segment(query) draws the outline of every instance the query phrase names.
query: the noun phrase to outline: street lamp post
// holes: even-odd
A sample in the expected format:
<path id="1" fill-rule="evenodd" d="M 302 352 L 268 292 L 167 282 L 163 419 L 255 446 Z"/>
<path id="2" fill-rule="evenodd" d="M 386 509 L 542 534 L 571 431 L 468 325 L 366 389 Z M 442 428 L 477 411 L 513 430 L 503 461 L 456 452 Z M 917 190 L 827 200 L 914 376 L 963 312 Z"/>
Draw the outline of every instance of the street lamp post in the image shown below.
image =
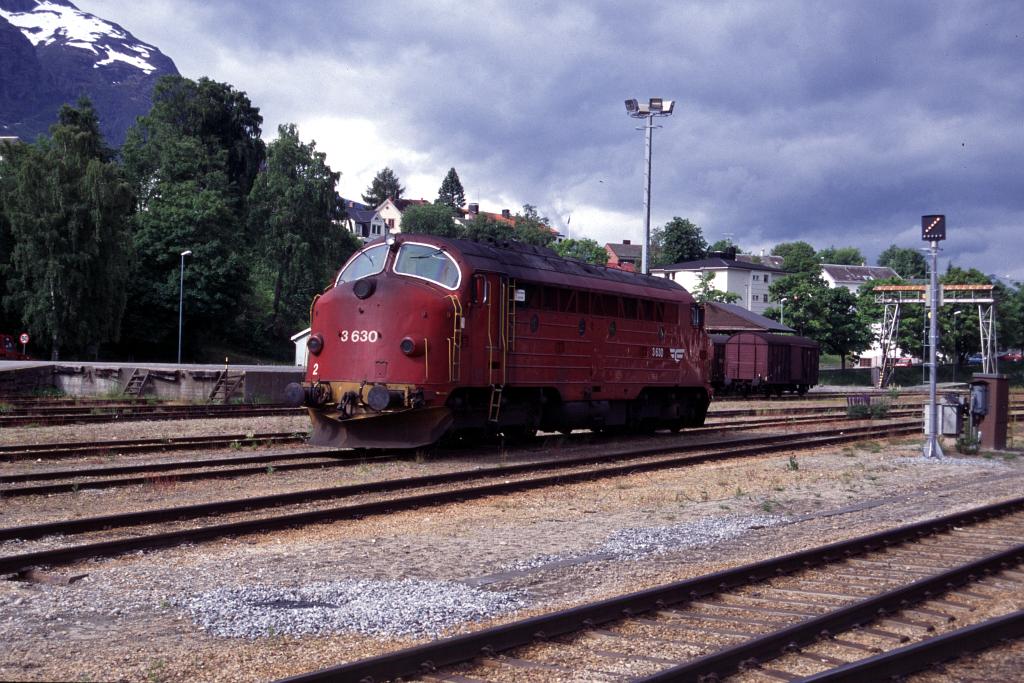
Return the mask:
<path id="1" fill-rule="evenodd" d="M 660 98 L 650 98 L 649 103 L 640 103 L 635 99 L 624 100 L 627 113 L 631 117 L 646 120 L 643 130 L 645 130 L 645 177 L 644 200 L 644 235 L 642 247 L 641 272 L 648 275 L 649 267 L 650 213 L 651 168 L 652 148 L 653 118 L 668 116 L 673 113 L 675 101 L 671 100 L 664 100 Z"/>
<path id="2" fill-rule="evenodd" d="M 784 297 L 780 299 L 780 325 L 784 325 L 784 305 L 788 300 L 788 298 Z"/>
<path id="3" fill-rule="evenodd" d="M 186 256 L 192 256 L 192 250 L 187 250 L 180 253 L 180 277 L 179 300 L 179 328 L 178 341 L 177 364 L 181 365 L 182 349 L 183 313 L 183 294 L 184 272 L 184 260 Z"/>

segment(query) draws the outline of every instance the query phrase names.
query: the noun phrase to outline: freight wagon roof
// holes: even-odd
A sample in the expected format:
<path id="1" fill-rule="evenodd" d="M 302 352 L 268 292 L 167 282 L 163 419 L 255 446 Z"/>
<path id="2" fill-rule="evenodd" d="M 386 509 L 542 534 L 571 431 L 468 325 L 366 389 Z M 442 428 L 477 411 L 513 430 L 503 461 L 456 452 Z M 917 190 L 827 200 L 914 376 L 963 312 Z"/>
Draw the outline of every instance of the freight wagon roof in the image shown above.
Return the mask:
<path id="1" fill-rule="evenodd" d="M 407 234 L 403 236 L 407 239 L 449 245 L 456 251 L 475 269 L 503 273 L 518 281 L 548 284 L 581 289 L 609 290 L 637 295 L 656 296 L 692 300 L 688 292 L 681 286 L 667 279 L 584 263 L 576 260 L 563 258 L 548 248 L 514 242 L 503 243 L 499 246 L 494 243 Z"/>
<path id="2" fill-rule="evenodd" d="M 745 337 L 749 335 L 763 340 L 769 344 L 819 348 L 819 343 L 811 339 L 802 336 L 773 334 L 765 332 L 751 331 L 744 331 L 731 336 L 730 341 L 734 340 L 738 343 Z"/>

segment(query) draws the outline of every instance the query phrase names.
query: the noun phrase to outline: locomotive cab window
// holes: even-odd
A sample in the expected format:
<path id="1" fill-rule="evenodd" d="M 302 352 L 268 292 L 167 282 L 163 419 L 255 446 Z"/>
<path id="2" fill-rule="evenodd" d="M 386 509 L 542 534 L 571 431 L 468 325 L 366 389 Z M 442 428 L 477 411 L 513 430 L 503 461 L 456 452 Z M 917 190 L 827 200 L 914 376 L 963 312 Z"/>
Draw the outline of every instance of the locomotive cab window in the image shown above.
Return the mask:
<path id="1" fill-rule="evenodd" d="M 395 273 L 426 280 L 451 290 L 457 289 L 461 279 L 461 272 L 455 261 L 441 249 L 436 246 L 406 242 L 400 247 L 393 269 Z"/>
<path id="2" fill-rule="evenodd" d="M 386 245 L 380 244 L 361 251 L 352 257 L 340 273 L 335 284 L 338 285 L 356 280 L 379 273 L 383 270 L 388 251 Z"/>

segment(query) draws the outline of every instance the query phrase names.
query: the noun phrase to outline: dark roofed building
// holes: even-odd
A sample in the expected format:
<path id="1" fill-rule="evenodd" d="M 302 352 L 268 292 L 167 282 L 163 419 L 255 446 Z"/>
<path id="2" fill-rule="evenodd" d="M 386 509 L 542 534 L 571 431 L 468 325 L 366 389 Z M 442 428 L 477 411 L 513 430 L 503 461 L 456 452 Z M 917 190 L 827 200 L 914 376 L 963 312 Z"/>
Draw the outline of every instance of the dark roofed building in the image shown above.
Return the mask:
<path id="1" fill-rule="evenodd" d="M 341 223 L 343 227 L 363 241 L 367 241 L 379 238 L 384 234 L 385 224 L 376 209 L 355 201 L 338 197 L 339 206 L 343 208 L 346 216 Z"/>
<path id="2" fill-rule="evenodd" d="M 625 240 L 621 243 L 605 243 L 605 249 L 608 255 L 607 265 L 612 267 L 621 268 L 624 266 L 629 265 L 636 269 L 641 265 L 642 255 L 642 245 L 634 245 L 629 240 Z"/>
<path id="3" fill-rule="evenodd" d="M 794 333 L 795 330 L 767 317 L 751 312 L 740 305 L 716 302 L 706 302 L 705 327 L 710 334 L 731 334 L 744 331 L 764 331 L 774 333 Z"/>
<path id="4" fill-rule="evenodd" d="M 899 278 L 899 276 L 892 268 L 879 266 L 860 266 L 836 264 L 822 264 L 822 276 L 831 288 L 844 287 L 856 294 L 861 285 L 872 280 Z"/>
<path id="5" fill-rule="evenodd" d="M 736 260 L 740 262 L 766 265 L 780 270 L 784 268 L 784 258 L 780 256 L 770 255 L 766 255 L 762 253 L 761 255 L 745 254 L 736 254 Z"/>

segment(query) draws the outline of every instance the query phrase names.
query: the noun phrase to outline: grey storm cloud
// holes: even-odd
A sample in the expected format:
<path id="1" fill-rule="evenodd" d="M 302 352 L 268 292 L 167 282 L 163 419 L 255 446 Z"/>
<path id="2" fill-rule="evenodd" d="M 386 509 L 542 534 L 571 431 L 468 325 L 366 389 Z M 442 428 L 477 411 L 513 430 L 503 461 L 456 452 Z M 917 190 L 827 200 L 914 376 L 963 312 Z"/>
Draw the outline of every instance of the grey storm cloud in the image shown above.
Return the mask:
<path id="1" fill-rule="evenodd" d="M 922 213 L 947 213 L 950 227 L 945 256 L 958 264 L 1024 280 L 1018 240 L 1024 217 L 1024 68 L 1024 4 L 1017 2 L 563 2 L 305 2 L 162 0 L 82 0 L 77 4 L 160 46 L 187 76 L 226 80 L 248 93 L 268 117 L 268 125 L 330 114 L 371 117 L 402 148 L 426 155 L 438 168 L 457 167 L 465 182 L 533 204 L 558 221 L 579 206 L 611 218 L 588 227 L 573 220 L 573 230 L 605 242 L 640 233 L 643 140 L 621 104 L 625 98 L 657 96 L 679 100 L 676 113 L 654 132 L 653 219 L 657 225 L 676 215 L 697 219 L 711 241 L 729 233 L 746 248 L 803 238 L 818 247 L 856 245 L 871 259 L 891 243 L 921 247 L 916 225 Z M 409 172 L 406 160 L 381 157 L 378 163 Z M 431 197 L 433 187 L 415 191 Z"/>

